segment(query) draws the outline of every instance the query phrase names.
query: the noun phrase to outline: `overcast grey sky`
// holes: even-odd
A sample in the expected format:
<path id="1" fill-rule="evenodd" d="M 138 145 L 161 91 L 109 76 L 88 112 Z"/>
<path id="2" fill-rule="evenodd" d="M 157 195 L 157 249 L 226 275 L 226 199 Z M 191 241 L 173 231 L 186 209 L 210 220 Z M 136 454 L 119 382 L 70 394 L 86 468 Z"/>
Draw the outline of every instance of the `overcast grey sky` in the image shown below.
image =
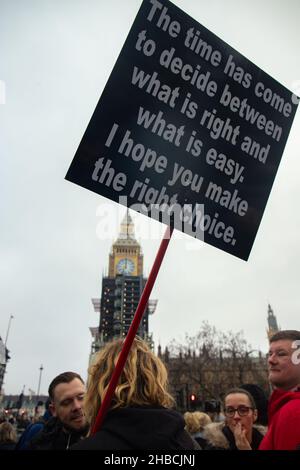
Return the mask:
<path id="1" fill-rule="evenodd" d="M 64 370 L 76 370 L 85 378 L 91 342 L 89 327 L 99 324 L 91 302 L 91 297 L 100 297 L 102 275 L 108 264 L 108 256 L 113 237 L 104 237 L 99 228 L 99 212 L 108 204 L 116 222 L 124 213 L 124 209 L 91 192 L 64 180 L 65 175 L 140 5 L 141 0 L 0 0 L 0 80 L 5 83 L 5 104 L 0 104 L 1 210 L 0 253 L 0 335 L 5 339 L 9 316 L 14 315 L 8 340 L 11 357 L 5 378 L 5 393 L 20 393 L 23 387 L 37 390 L 40 364 L 44 366 L 40 393 L 45 393 L 52 378 Z M 195 333 L 204 319 L 222 330 L 244 331 L 247 340 L 254 347 L 267 351 L 266 332 L 267 303 L 271 303 L 281 328 L 300 328 L 299 315 L 300 308 L 299 287 L 300 254 L 299 237 L 299 177 L 300 119 L 298 111 L 248 263 L 187 237 L 172 239 L 151 297 L 159 299 L 156 313 L 149 322 L 157 346 L 159 340 L 164 347 L 172 338 L 182 340 L 185 332 Z M 300 4 L 298 0 L 251 0 L 209 0 L 175 0 L 174 3 L 289 89 L 300 89 L 299 30 Z M 144 252 L 145 274 L 149 272 L 160 240 L 149 240 L 147 234 L 155 223 L 132 212 Z"/>

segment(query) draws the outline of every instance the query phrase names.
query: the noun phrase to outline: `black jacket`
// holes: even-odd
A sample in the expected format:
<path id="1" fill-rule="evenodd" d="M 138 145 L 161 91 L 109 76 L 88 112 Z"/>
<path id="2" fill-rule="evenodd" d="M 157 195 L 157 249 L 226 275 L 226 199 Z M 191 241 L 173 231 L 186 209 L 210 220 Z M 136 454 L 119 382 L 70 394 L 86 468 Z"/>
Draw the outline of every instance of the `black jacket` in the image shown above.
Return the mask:
<path id="1" fill-rule="evenodd" d="M 136 407 L 127 407 L 109 411 L 99 431 L 95 435 L 85 439 L 73 446 L 71 450 L 175 450 L 200 450 L 199 446 L 184 429 L 185 423 L 183 417 L 177 412 L 173 410 L 164 408 Z"/>
<path id="2" fill-rule="evenodd" d="M 37 434 L 33 438 L 30 442 L 28 446 L 28 450 L 66 450 L 72 445 L 79 441 L 82 437 L 83 432 L 68 432 L 64 431 L 62 424 L 57 418 L 53 417 L 47 422 L 42 430 Z"/>
<path id="3" fill-rule="evenodd" d="M 16 446 L 16 443 L 14 442 L 1 442 L 0 445 L 0 451 L 7 450 L 15 450 Z"/>

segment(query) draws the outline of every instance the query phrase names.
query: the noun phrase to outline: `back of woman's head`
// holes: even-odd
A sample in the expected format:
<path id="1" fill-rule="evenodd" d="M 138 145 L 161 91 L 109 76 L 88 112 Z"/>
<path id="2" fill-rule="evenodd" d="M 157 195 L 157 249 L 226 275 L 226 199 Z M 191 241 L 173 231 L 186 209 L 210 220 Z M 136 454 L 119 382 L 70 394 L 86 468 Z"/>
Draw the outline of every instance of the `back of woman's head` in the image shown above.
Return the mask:
<path id="1" fill-rule="evenodd" d="M 262 425 L 267 426 L 268 422 L 268 399 L 266 394 L 263 389 L 259 386 L 255 384 L 242 384 L 241 388 L 249 392 L 253 398 L 255 402 L 255 406 L 257 409 L 258 415 L 256 423 Z"/>
<path id="2" fill-rule="evenodd" d="M 210 416 L 203 412 L 198 411 L 194 412 L 194 413 L 196 417 L 197 418 L 200 425 L 201 432 L 206 425 L 211 423 L 212 421 L 210 417 Z"/>
<path id="3" fill-rule="evenodd" d="M 112 399 L 111 405 L 111 409 L 132 406 L 159 406 L 168 407 L 173 404 L 173 399 L 167 390 L 167 384 L 168 380 L 166 368 L 160 359 L 153 354 L 146 342 L 139 338 L 135 338 L 130 349 L 126 362 L 120 377 Z M 85 400 L 85 411 L 88 421 L 93 424 L 108 387 L 113 372 L 123 345 L 123 340 L 119 339 L 111 342 L 98 352 L 93 363 L 89 369 L 89 375 Z"/>
<path id="4" fill-rule="evenodd" d="M 17 440 L 17 436 L 13 426 L 8 422 L 2 422 L 4 423 L 0 424 L 0 441 L 1 443 L 5 443 L 16 442 Z"/>
<path id="5" fill-rule="evenodd" d="M 211 423 L 211 418 L 205 413 L 198 411 L 194 412 L 187 412 L 184 414 L 184 418 L 186 425 L 185 427 L 187 431 L 191 434 L 198 433 L 196 432 L 201 432 L 206 425 L 210 423 Z"/>

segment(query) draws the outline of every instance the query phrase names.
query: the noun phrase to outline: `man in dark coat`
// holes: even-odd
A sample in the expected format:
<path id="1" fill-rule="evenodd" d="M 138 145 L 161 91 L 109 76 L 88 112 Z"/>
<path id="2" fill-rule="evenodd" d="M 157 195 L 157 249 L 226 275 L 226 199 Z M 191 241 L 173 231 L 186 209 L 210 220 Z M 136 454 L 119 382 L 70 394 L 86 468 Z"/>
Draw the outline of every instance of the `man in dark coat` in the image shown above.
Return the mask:
<path id="1" fill-rule="evenodd" d="M 30 441 L 28 448 L 31 450 L 63 450 L 68 448 L 86 435 L 88 428 L 82 407 L 85 390 L 84 382 L 80 376 L 73 372 L 65 372 L 56 377 L 51 383 L 49 387 L 49 395 L 51 402 L 49 407 L 53 416 L 45 425 L 41 431 Z"/>

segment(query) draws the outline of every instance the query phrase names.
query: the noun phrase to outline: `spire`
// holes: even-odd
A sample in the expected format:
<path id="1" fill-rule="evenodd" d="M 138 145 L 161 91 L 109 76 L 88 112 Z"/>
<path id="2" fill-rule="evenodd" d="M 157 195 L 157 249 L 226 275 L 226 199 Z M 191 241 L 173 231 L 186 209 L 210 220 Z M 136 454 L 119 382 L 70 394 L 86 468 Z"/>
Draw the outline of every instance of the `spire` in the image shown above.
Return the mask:
<path id="1" fill-rule="evenodd" d="M 125 215 L 121 223 L 118 237 L 114 245 L 139 245 L 135 237 L 134 228 L 134 224 L 129 212 L 128 207 L 125 214 Z"/>
<path id="2" fill-rule="evenodd" d="M 273 309 L 272 309 L 270 304 L 268 304 L 268 319 L 270 316 L 274 316 L 274 314 Z"/>
<path id="3" fill-rule="evenodd" d="M 130 216 L 128 208 L 127 209 L 125 215 L 121 223 L 119 238 L 124 239 L 133 239 L 135 238 L 134 233 L 134 225 L 131 216 Z"/>
<path id="4" fill-rule="evenodd" d="M 267 319 L 268 323 L 268 327 L 267 331 L 268 337 L 269 338 L 277 332 L 279 331 L 279 328 L 277 323 L 277 319 L 272 308 L 270 304 L 268 304 L 268 315 Z"/>

